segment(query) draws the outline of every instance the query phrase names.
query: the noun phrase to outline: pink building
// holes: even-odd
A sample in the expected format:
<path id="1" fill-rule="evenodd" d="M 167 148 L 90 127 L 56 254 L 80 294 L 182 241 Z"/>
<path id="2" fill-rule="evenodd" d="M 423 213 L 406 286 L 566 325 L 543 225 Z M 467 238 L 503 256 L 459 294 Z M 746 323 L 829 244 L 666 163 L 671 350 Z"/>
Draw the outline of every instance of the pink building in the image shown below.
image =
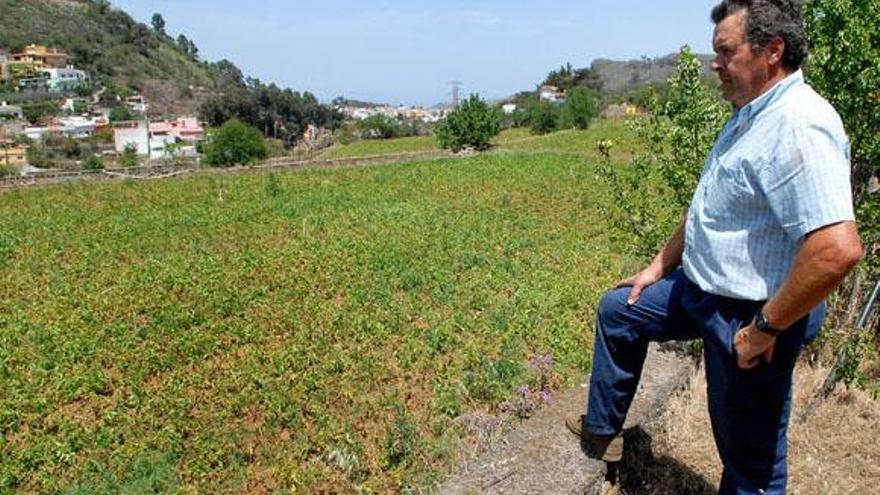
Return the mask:
<path id="1" fill-rule="evenodd" d="M 190 142 L 200 141 L 204 139 L 204 130 L 201 126 L 196 118 L 190 117 L 182 117 L 172 121 L 150 122 L 149 129 L 151 136 L 165 136 L 183 141 Z"/>

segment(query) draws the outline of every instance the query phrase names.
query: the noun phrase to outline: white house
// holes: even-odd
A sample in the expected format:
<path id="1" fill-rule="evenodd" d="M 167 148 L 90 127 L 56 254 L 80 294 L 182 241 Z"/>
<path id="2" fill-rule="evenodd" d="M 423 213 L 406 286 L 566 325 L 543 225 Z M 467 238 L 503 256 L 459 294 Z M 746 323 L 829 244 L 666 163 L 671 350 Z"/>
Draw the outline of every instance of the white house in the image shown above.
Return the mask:
<path id="1" fill-rule="evenodd" d="M 43 136 L 53 131 L 53 129 L 46 127 L 26 126 L 24 129 L 23 134 L 30 139 L 35 141 L 42 140 Z"/>
<path id="2" fill-rule="evenodd" d="M 539 91 L 540 99 L 546 101 L 554 103 L 565 99 L 565 93 L 560 91 L 557 87 L 550 85 L 545 85 L 540 87 Z"/>
<path id="3" fill-rule="evenodd" d="M 138 155 L 145 156 L 150 156 L 150 149 L 149 128 L 147 122 L 143 121 L 129 121 L 127 122 L 120 122 L 114 125 L 114 145 L 117 152 L 123 152 L 128 145 L 133 145 Z"/>
<path id="4" fill-rule="evenodd" d="M 517 106 L 516 104 L 508 103 L 510 104 L 505 104 L 501 107 L 504 114 L 512 114 L 517 110 Z"/>
<path id="5" fill-rule="evenodd" d="M 29 138 L 35 140 L 41 140 L 47 135 L 61 135 L 76 139 L 82 139 L 94 136 L 97 130 L 107 125 L 107 120 L 100 118 L 76 116 L 55 118 L 50 125 L 45 127 L 31 126 L 24 127 L 23 134 Z"/>
<path id="6" fill-rule="evenodd" d="M 87 138 L 92 136 L 95 134 L 97 125 L 94 119 L 77 116 L 70 117 L 62 117 L 57 119 L 57 120 L 61 127 L 61 132 L 66 135 L 73 138 Z"/>
<path id="7" fill-rule="evenodd" d="M 174 145 L 177 141 L 175 136 L 166 134 L 151 134 L 149 140 L 150 152 L 149 154 L 150 158 L 164 158 L 167 154 L 169 145 Z"/>
<path id="8" fill-rule="evenodd" d="M 69 91 L 88 84 L 89 80 L 88 73 L 69 67 L 67 68 L 46 68 L 40 69 L 41 74 L 47 78 L 47 85 L 50 91 L 58 92 Z"/>

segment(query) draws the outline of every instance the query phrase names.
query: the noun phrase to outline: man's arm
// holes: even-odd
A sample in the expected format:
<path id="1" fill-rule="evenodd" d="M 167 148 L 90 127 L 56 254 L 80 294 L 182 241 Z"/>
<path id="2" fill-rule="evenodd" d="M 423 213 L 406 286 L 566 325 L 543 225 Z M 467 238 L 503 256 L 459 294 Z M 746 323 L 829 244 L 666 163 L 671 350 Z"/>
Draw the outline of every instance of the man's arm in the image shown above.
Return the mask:
<path id="1" fill-rule="evenodd" d="M 650 265 L 637 274 L 618 283 L 617 287 L 631 286 L 632 288 L 626 302 L 631 305 L 637 301 L 643 289 L 659 280 L 672 271 L 681 263 L 684 247 L 685 225 L 686 220 L 682 220 L 678 227 L 673 235 L 655 257 Z"/>
<path id="2" fill-rule="evenodd" d="M 855 222 L 847 221 L 820 228 L 808 234 L 796 256 L 792 270 L 780 289 L 769 299 L 762 310 L 771 326 L 782 329 L 787 328 L 802 318 L 839 286 L 845 277 L 862 257 L 862 249 Z M 770 362 L 776 338 L 759 331 L 752 322 L 737 333 L 734 340 L 740 368 L 752 368 L 758 364 L 758 359 L 762 356 Z"/>

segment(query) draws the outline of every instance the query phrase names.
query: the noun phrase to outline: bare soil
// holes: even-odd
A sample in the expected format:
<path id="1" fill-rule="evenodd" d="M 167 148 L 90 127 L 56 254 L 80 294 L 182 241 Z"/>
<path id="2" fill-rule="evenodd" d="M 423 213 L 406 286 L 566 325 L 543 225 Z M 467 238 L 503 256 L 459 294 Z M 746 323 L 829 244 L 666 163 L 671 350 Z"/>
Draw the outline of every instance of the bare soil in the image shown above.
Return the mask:
<path id="1" fill-rule="evenodd" d="M 670 354 L 654 350 L 650 355 L 625 431 L 625 456 L 623 462 L 615 466 L 587 460 L 561 424 L 564 416 L 583 407 L 586 384 L 558 396 L 556 402 L 506 435 L 501 441 L 463 465 L 459 474 L 440 487 L 439 493 L 446 495 L 542 493 L 583 493 L 609 495 L 715 495 L 721 475 L 721 466 L 712 437 L 707 408 L 705 371 L 692 358 L 676 359 Z M 789 433 L 789 493 L 796 495 L 880 493 L 880 403 L 866 393 L 840 385 L 828 399 L 819 402 L 804 422 L 799 419 L 830 369 L 801 364 L 796 371 L 791 425 Z"/>
<path id="2" fill-rule="evenodd" d="M 796 371 L 795 395 L 789 437 L 789 494 L 827 494 L 879 493 L 880 487 L 880 403 L 861 391 L 838 386 L 831 397 L 819 404 L 805 422 L 799 421 L 803 409 L 822 384 L 829 369 L 801 365 Z M 670 400 L 657 426 L 650 435 L 642 431 L 632 432 L 638 441 L 628 441 L 628 452 L 615 489 L 607 492 L 630 495 L 689 494 L 715 494 L 721 473 L 721 466 L 712 438 L 707 409 L 704 369 L 700 368 L 691 376 L 689 386 Z"/>
<path id="3" fill-rule="evenodd" d="M 206 91 L 197 87 L 190 88 L 188 97 L 182 94 L 182 89 L 173 81 L 158 79 L 151 79 L 143 81 L 141 91 L 149 105 L 148 114 L 151 118 L 166 118 L 174 116 L 197 116 L 201 106 L 210 94 Z"/>

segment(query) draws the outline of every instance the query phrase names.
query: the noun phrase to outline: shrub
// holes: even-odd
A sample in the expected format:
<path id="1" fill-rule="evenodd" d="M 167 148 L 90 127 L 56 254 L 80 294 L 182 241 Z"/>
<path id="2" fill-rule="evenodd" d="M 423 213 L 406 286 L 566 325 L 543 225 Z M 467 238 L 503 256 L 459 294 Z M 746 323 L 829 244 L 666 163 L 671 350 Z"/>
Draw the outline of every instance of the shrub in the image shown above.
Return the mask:
<path id="1" fill-rule="evenodd" d="M 701 63 L 686 45 L 682 50 L 677 71 L 669 81 L 667 100 L 662 104 L 654 93 L 649 98 L 649 116 L 635 121 L 633 125 L 637 135 L 646 145 L 646 150 L 634 158 L 632 170 L 623 172 L 611 166 L 610 160 L 606 159 L 600 167 L 599 179 L 606 183 L 614 199 L 615 206 L 606 212 L 624 234 L 618 240 L 632 253 L 646 258 L 654 255 L 673 232 L 689 204 L 707 156 L 728 114 L 727 106 L 702 82 L 700 75 Z M 645 191 L 644 183 L 659 184 L 659 190 L 651 193 Z"/>
<path id="2" fill-rule="evenodd" d="M 212 132 L 210 136 L 210 141 L 205 147 L 205 162 L 212 166 L 230 166 L 240 164 L 249 164 L 259 160 L 267 159 L 268 149 L 260 131 L 236 119 L 231 119 Z"/>
<path id="3" fill-rule="evenodd" d="M 388 467 L 392 468 L 409 463 L 415 455 L 419 445 L 418 429 L 413 417 L 401 403 L 395 404 L 395 416 L 387 431 L 384 448 L 384 464 Z"/>
<path id="4" fill-rule="evenodd" d="M 35 167 L 44 168 L 50 164 L 46 150 L 41 146 L 35 144 L 27 148 L 26 155 L 27 161 L 30 165 Z"/>
<path id="5" fill-rule="evenodd" d="M 109 121 L 113 123 L 116 122 L 127 121 L 134 120 L 136 117 L 132 111 L 128 107 L 122 106 L 118 106 L 111 109 L 109 116 Z"/>
<path id="6" fill-rule="evenodd" d="M 85 159 L 83 167 L 87 170 L 99 170 L 105 168 L 102 160 L 99 156 L 95 155 L 91 155 Z"/>
<path id="7" fill-rule="evenodd" d="M 382 114 L 376 114 L 357 122 L 356 127 L 360 132 L 360 136 L 365 139 L 388 139 L 400 137 L 404 137 L 416 135 L 418 131 L 415 126 L 406 122 L 386 116 Z"/>
<path id="8" fill-rule="evenodd" d="M 69 138 L 65 138 L 61 146 L 64 156 L 69 159 L 75 159 L 80 157 L 82 153 L 79 142 L 77 140 L 67 137 Z"/>
<path id="9" fill-rule="evenodd" d="M 560 107 L 548 101 L 541 100 L 536 103 L 528 109 L 528 120 L 529 126 L 533 134 L 546 134 L 558 130 L 560 121 Z"/>
<path id="10" fill-rule="evenodd" d="M 598 114 L 597 106 L 595 97 L 586 87 L 578 86 L 569 90 L 563 111 L 564 127 L 574 127 L 580 129 L 586 129 L 590 123 Z"/>
<path id="11" fill-rule="evenodd" d="M 105 127 L 96 132 L 95 136 L 98 141 L 106 143 L 114 143 L 114 134 L 113 129 L 109 127 Z"/>
<path id="12" fill-rule="evenodd" d="M 345 124 L 334 132 L 334 137 L 337 143 L 343 145 L 347 145 L 355 142 L 358 138 L 357 132 L 354 125 L 349 124 Z"/>
<path id="13" fill-rule="evenodd" d="M 138 159 L 136 146 L 130 143 L 125 146 L 123 151 L 119 158 L 119 165 L 126 168 L 133 167 L 138 165 Z"/>
<path id="14" fill-rule="evenodd" d="M 437 137 L 439 146 L 444 149 L 450 149 L 457 152 L 468 145 L 480 151 L 486 149 L 490 146 L 490 140 L 501 131 L 501 120 L 500 111 L 496 108 L 489 107 L 477 94 L 473 94 L 463 102 L 459 108 L 450 113 L 444 121 L 440 123 L 437 129 Z"/>
<path id="15" fill-rule="evenodd" d="M 57 104 L 51 101 L 46 101 L 40 102 L 29 103 L 22 105 L 22 110 L 24 118 L 31 124 L 36 124 L 43 120 L 44 118 L 58 114 L 60 110 Z"/>
<path id="16" fill-rule="evenodd" d="M 92 106 L 89 102 L 80 100 L 76 100 L 73 105 L 73 113 L 78 114 L 86 113 L 92 110 Z"/>

